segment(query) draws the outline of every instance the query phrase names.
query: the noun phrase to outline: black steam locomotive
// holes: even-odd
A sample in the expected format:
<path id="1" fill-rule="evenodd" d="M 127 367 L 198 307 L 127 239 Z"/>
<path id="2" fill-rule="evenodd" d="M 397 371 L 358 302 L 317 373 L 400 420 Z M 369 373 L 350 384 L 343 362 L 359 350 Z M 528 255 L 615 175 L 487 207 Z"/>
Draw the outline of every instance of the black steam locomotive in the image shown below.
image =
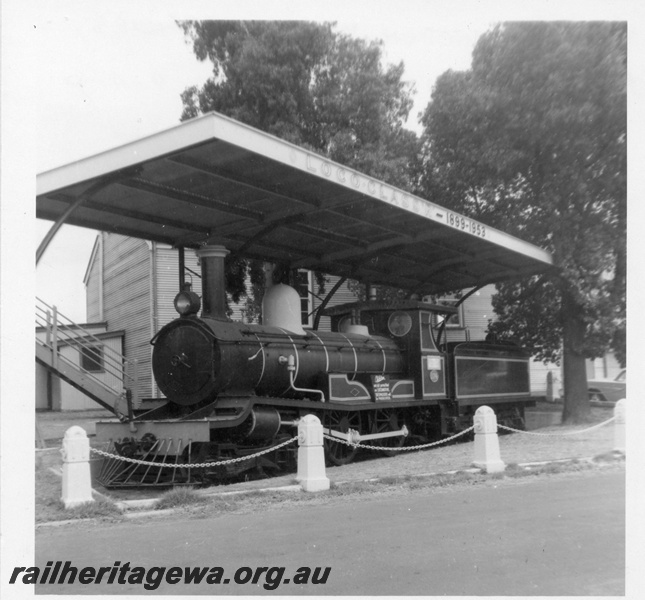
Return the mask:
<path id="1" fill-rule="evenodd" d="M 282 283 L 269 288 L 264 298 L 263 325 L 234 322 L 226 318 L 223 285 L 223 265 L 226 249 L 210 246 L 199 251 L 202 267 L 203 308 L 199 317 L 200 300 L 192 291 L 179 292 L 174 304 L 181 316 L 163 327 L 153 339 L 153 374 L 167 402 L 125 424 L 114 422 L 97 423 L 97 438 L 111 443 L 118 454 L 159 463 L 159 468 L 120 462 L 107 466 L 106 485 L 163 485 L 225 478 L 255 469 L 288 468 L 293 462 L 294 445 L 273 453 L 225 465 L 175 469 L 161 468 L 167 462 L 188 465 L 243 458 L 292 438 L 298 418 L 310 413 L 318 416 L 330 438 L 325 439 L 327 460 L 336 466 L 351 461 L 358 450 L 344 443 L 352 429 L 373 445 L 385 449 L 439 439 L 470 427 L 475 409 L 484 404 L 493 405 L 500 422 L 522 427 L 525 406 L 532 404 L 529 383 L 529 354 L 515 346 L 483 342 L 442 343 L 436 335 L 436 316 L 450 314 L 457 309 L 410 300 L 389 304 L 372 300 L 327 308 L 333 331 L 304 330 L 300 323 L 300 298 L 294 289 Z"/>

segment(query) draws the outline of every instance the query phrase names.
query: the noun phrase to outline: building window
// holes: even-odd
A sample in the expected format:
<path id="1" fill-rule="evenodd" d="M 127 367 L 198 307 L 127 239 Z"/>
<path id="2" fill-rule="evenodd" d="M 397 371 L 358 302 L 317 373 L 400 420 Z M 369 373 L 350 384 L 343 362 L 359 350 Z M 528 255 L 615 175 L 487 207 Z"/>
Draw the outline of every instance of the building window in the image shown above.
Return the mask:
<path id="1" fill-rule="evenodd" d="M 104 372 L 103 357 L 103 348 L 100 346 L 86 346 L 81 348 L 81 368 L 86 371 L 91 372 Z"/>
<path id="2" fill-rule="evenodd" d="M 437 305 L 457 306 L 458 311 L 456 314 L 450 315 L 436 315 L 435 318 L 436 319 L 435 326 L 440 327 L 446 319 L 445 328 L 464 328 L 463 304 L 458 306 L 456 305 L 461 299 L 455 295 L 439 297 L 436 301 Z"/>
<path id="3" fill-rule="evenodd" d="M 299 270 L 296 275 L 296 283 L 295 288 L 300 296 L 301 312 L 301 322 L 303 326 L 312 326 L 312 316 L 311 314 L 313 309 L 312 294 L 312 272 L 305 270 Z"/>

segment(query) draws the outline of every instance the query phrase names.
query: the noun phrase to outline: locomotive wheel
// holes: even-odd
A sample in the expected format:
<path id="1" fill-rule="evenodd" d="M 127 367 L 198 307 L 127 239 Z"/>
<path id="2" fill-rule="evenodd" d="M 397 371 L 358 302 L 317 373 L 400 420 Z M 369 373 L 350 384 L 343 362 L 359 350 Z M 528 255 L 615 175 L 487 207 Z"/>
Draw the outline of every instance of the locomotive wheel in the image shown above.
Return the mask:
<path id="1" fill-rule="evenodd" d="M 360 432 L 360 413 L 356 412 L 332 411 L 324 415 L 324 429 L 332 429 L 346 434 L 350 428 Z M 336 466 L 345 465 L 352 461 L 356 454 L 358 449 L 341 442 L 334 442 L 325 437 L 324 444 L 326 457 L 330 463 Z"/>
<path id="2" fill-rule="evenodd" d="M 399 430 L 402 428 L 405 422 L 402 412 L 396 409 L 377 409 L 372 416 L 371 433 L 382 433 Z M 383 447 L 399 448 L 404 445 L 406 438 L 405 436 L 392 437 L 379 439 L 371 441 L 371 445 Z M 390 451 L 382 449 L 381 453 L 385 456 L 394 456 L 401 453 L 394 450 Z"/>

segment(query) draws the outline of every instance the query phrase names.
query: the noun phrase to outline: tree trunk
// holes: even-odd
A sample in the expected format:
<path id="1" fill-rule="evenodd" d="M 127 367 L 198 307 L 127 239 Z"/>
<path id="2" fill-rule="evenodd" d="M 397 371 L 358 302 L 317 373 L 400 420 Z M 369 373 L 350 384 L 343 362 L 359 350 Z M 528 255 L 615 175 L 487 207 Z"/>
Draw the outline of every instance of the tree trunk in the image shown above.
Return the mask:
<path id="1" fill-rule="evenodd" d="M 585 326 L 583 321 L 580 317 L 583 308 L 577 305 L 569 293 L 564 291 L 562 295 L 563 327 L 563 360 L 564 406 L 562 418 L 562 423 L 583 423 L 589 420 L 590 412 L 589 398 L 588 394 L 585 357 L 581 351 L 584 342 Z"/>

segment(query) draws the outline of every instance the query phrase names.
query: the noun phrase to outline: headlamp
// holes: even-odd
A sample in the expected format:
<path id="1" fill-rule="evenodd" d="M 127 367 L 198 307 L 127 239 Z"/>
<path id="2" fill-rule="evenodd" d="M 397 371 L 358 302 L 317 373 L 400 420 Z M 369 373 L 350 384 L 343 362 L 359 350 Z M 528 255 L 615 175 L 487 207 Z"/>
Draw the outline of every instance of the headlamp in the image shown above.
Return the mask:
<path id="1" fill-rule="evenodd" d="M 201 302 L 199 297 L 195 292 L 189 291 L 180 291 L 174 299 L 175 310 L 182 316 L 186 316 L 196 314 L 201 309 Z"/>

